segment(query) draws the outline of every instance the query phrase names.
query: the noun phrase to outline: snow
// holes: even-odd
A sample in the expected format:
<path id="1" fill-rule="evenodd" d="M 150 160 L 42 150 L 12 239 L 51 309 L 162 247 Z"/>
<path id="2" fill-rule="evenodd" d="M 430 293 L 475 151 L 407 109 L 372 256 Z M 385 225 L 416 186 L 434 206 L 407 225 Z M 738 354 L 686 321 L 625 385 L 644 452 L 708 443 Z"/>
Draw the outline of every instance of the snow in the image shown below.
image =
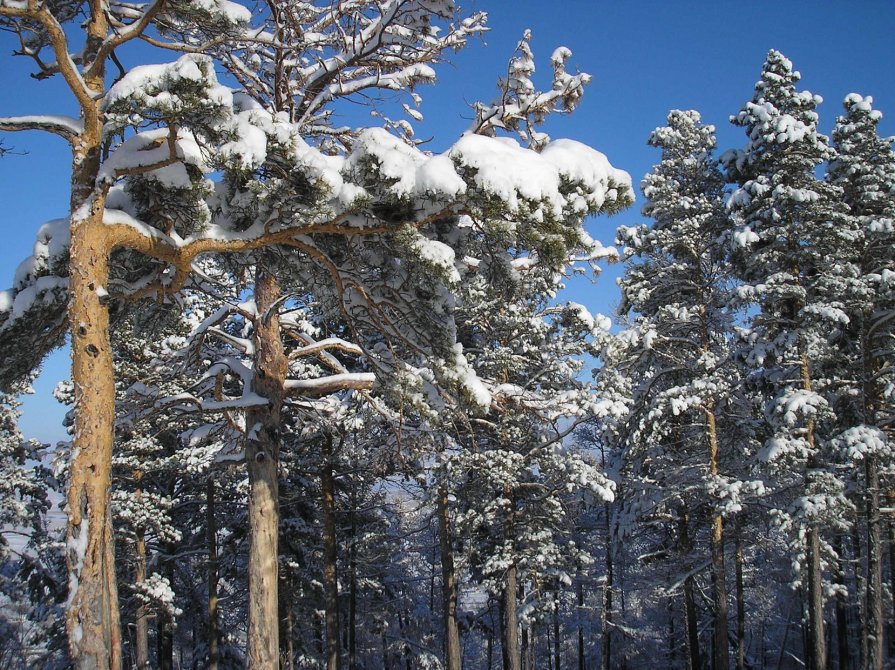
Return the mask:
<path id="1" fill-rule="evenodd" d="M 310 394 L 323 393 L 332 393 L 340 390 L 353 389 L 367 389 L 372 387 L 376 380 L 375 374 L 370 373 L 342 373 L 313 379 L 298 380 L 292 379 L 285 382 L 286 391 Z"/>

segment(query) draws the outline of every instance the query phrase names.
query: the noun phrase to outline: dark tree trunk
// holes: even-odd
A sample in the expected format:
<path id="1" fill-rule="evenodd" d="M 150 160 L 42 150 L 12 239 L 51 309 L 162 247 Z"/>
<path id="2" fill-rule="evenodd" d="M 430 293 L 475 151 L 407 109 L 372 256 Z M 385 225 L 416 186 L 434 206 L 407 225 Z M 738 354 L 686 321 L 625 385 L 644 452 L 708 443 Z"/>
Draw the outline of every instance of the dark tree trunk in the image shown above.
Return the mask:
<path id="1" fill-rule="evenodd" d="M 206 488 L 206 533 L 208 549 L 208 599 L 207 604 L 208 626 L 208 655 L 207 666 L 208 670 L 217 670 L 220 656 L 219 643 L 220 637 L 218 615 L 218 565 L 216 513 L 214 480 L 209 476 Z"/>
<path id="2" fill-rule="evenodd" d="M 882 590 L 882 541 L 879 496 L 879 473 L 877 455 L 868 455 L 865 462 L 867 531 L 867 566 L 866 629 L 868 654 L 865 667 L 869 670 L 881 670 L 883 666 L 883 650 L 884 620 Z"/>
<path id="3" fill-rule="evenodd" d="M 503 655 L 503 670 L 522 670 L 520 641 L 519 636 L 519 626 L 517 614 L 517 569 L 514 564 L 506 572 L 501 604 L 502 651 Z"/>
<path id="4" fill-rule="evenodd" d="M 744 670 L 745 666 L 746 645 L 745 634 L 745 608 L 744 585 L 744 558 L 742 540 L 742 531 L 738 517 L 736 527 L 735 567 L 737 622 L 737 670 Z"/>
<path id="5" fill-rule="evenodd" d="M 815 525 L 808 528 L 807 539 L 807 553 L 806 557 L 808 574 L 808 619 L 807 640 L 809 649 L 808 666 L 811 670 L 826 670 L 826 653 L 824 633 L 823 608 L 823 588 L 820 557 L 820 535 L 819 530 Z"/>
<path id="6" fill-rule="evenodd" d="M 357 664 L 356 642 L 357 582 L 356 517 L 357 504 L 356 496 L 352 493 L 351 538 L 349 549 L 349 587 L 348 610 L 348 664 L 349 670 L 356 670 Z"/>
<path id="7" fill-rule="evenodd" d="M 280 576 L 280 587 L 278 596 L 280 615 L 279 613 L 280 625 L 279 641 L 280 647 L 280 670 L 293 670 L 295 657 L 294 640 L 294 628 L 295 624 L 293 594 L 293 577 L 291 568 L 284 566 Z"/>
<path id="8" fill-rule="evenodd" d="M 440 486 L 438 493 L 438 507 L 439 533 L 442 586 L 442 610 L 444 642 L 445 666 L 446 670 L 461 670 L 461 654 L 459 634 L 456 615 L 458 591 L 456 574 L 454 566 L 449 515 L 448 492 L 446 486 Z"/>
<path id="9" fill-rule="evenodd" d="M 560 583 L 558 579 L 555 582 L 555 603 L 553 615 L 553 620 L 554 670 L 560 670 L 561 651 L 560 622 L 560 608 L 561 604 L 560 591 Z"/>
<path id="10" fill-rule="evenodd" d="M 836 582 L 841 587 L 837 594 L 835 603 L 836 621 L 836 636 L 838 659 L 838 670 L 851 670 L 851 660 L 848 635 L 848 605 L 847 594 L 843 592 L 845 585 L 845 575 L 843 567 L 844 561 L 844 548 L 841 535 L 836 535 L 834 548 L 838 557 L 836 565 Z"/>
<path id="11" fill-rule="evenodd" d="M 683 590 L 685 613 L 687 648 L 687 667 L 691 670 L 698 670 L 700 666 L 700 657 L 698 631 L 698 618 L 696 608 L 694 578 L 691 569 L 689 555 L 692 548 L 689 535 L 689 521 L 686 509 L 682 507 L 678 512 L 678 520 L 680 536 L 680 549 L 685 558 L 685 569 L 687 573 L 683 585 Z"/>
<path id="12" fill-rule="evenodd" d="M 324 565 L 324 590 L 326 633 L 327 646 L 326 651 L 326 670 L 337 670 L 340 666 L 340 635 L 337 562 L 337 544 L 335 520 L 335 490 L 332 459 L 333 459 L 332 438 L 328 435 L 324 437 L 321 470 L 320 474 L 322 494 Z"/>
<path id="13" fill-rule="evenodd" d="M 852 562 L 855 574 L 856 588 L 857 618 L 862 632 L 866 627 L 866 582 L 863 564 L 863 548 L 859 528 L 860 514 L 851 528 L 851 545 L 854 556 Z M 858 651 L 859 655 L 859 668 L 865 665 L 868 653 L 867 644 L 867 636 L 862 633 L 859 637 Z"/>

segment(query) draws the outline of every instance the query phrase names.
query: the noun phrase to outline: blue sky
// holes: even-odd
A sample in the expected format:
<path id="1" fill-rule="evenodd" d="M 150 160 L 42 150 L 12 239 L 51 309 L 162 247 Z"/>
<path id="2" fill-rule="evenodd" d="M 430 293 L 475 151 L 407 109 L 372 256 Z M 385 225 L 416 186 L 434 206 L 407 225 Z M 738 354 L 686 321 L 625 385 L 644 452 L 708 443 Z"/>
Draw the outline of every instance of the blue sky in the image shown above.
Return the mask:
<path id="1" fill-rule="evenodd" d="M 821 127 L 828 134 L 841 110 L 841 101 L 850 91 L 873 96 L 875 106 L 883 112 L 882 133 L 895 136 L 895 3 L 890 0 L 854 0 L 839 2 L 754 0 L 750 3 L 640 0 L 633 2 L 503 0 L 464 2 L 460 5 L 489 12 L 490 33 L 438 69 L 439 85 L 420 89 L 426 121 L 417 127 L 418 137 L 433 137 L 428 149 L 443 150 L 469 125 L 471 102 L 492 98 L 496 82 L 524 29 L 531 28 L 537 65 L 536 84 L 550 86 L 549 55 L 560 44 L 574 51 L 571 67 L 594 75 L 580 108 L 573 115 L 554 119 L 546 128 L 553 137 L 571 137 L 603 151 L 614 165 L 628 171 L 636 184 L 658 159 L 657 151 L 645 145 L 651 129 L 663 124 L 669 109 L 698 109 L 706 122 L 716 124 L 721 150 L 744 145 L 744 132 L 727 121 L 750 97 L 768 49 L 780 49 L 803 74 L 802 87 L 822 96 Z M 29 154 L 0 159 L 0 217 L 5 235 L 0 251 L 0 285 L 9 286 L 17 263 L 30 253 L 34 234 L 42 222 L 67 215 L 68 152 L 61 140 L 36 133 L 0 134 L 5 143 Z M 30 80 L 28 61 L 7 55 L 17 46 L 7 34 L 0 34 L 0 115 L 73 112 L 73 106 L 59 82 Z M 60 422 L 64 410 L 48 394 L 58 380 L 68 374 L 65 352 L 50 357 L 33 396 L 27 399 L 22 426 L 28 436 L 47 441 L 63 438 Z M 618 266 L 609 269 L 594 283 L 575 280 L 565 297 L 611 315 L 618 300 Z M 639 203 L 623 214 L 590 222 L 591 235 L 611 244 L 616 226 L 640 223 Z"/>

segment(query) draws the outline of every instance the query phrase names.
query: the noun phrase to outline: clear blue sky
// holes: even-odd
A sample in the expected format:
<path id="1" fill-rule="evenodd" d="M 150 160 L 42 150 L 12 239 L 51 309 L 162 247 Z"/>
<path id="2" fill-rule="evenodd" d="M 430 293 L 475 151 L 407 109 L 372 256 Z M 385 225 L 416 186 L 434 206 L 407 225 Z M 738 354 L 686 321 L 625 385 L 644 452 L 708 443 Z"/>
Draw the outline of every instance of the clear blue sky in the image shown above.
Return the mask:
<path id="1" fill-rule="evenodd" d="M 669 109 L 696 109 L 717 128 L 721 150 L 744 145 L 743 131 L 727 121 L 750 98 L 767 50 L 781 50 L 803 74 L 802 87 L 823 96 L 821 127 L 828 134 L 841 110 L 841 101 L 850 91 L 873 96 L 875 106 L 883 112 L 882 133 L 895 135 L 895 10 L 893 0 L 851 0 L 847 2 L 792 1 L 714 2 L 640 0 L 636 2 L 502 0 L 462 2 L 458 4 L 489 12 L 492 31 L 438 70 L 440 84 L 420 90 L 426 121 L 417 128 L 419 137 L 432 137 L 431 149 L 444 150 L 469 124 L 471 101 L 490 99 L 507 60 L 524 29 L 531 28 L 540 84 L 550 86 L 549 56 L 556 46 L 565 45 L 575 53 L 570 65 L 595 76 L 577 113 L 554 120 L 546 129 L 554 137 L 571 137 L 603 151 L 616 166 L 629 171 L 636 185 L 657 159 L 657 152 L 645 145 L 651 129 L 663 124 Z M 5 235 L 0 251 L 0 285 L 9 286 L 17 262 L 29 254 L 35 232 L 42 221 L 67 215 L 68 152 L 60 139 L 28 133 L 2 135 L 7 144 L 29 153 L 0 160 L 0 215 Z M 73 107 L 58 82 L 30 80 L 27 60 L 7 56 L 16 45 L 8 35 L 0 34 L 0 115 L 40 113 L 72 113 Z M 59 422 L 63 411 L 48 394 L 58 379 L 67 375 L 67 358 L 59 353 L 48 360 L 45 373 L 36 386 L 38 394 L 26 401 L 25 434 L 47 441 L 63 437 Z M 611 315 L 618 298 L 615 268 L 606 271 L 596 284 L 575 281 L 567 297 Z M 592 235 L 611 244 L 616 226 L 640 222 L 639 204 L 612 219 L 596 219 L 589 224 Z"/>

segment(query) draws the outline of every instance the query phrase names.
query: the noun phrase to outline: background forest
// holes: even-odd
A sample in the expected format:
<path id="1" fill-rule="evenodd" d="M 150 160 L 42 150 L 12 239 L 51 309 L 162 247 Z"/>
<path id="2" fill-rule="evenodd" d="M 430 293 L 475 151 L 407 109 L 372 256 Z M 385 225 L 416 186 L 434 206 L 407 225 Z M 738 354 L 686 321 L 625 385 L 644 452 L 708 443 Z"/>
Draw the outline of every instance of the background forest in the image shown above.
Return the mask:
<path id="1" fill-rule="evenodd" d="M 895 155 L 872 96 L 851 92 L 821 132 L 820 97 L 802 89 L 795 65 L 776 49 L 756 59 L 730 119 L 737 143 L 719 149 L 716 128 L 692 110 L 673 110 L 647 138 L 653 165 L 640 184 L 639 217 L 609 223 L 607 216 L 634 209 L 635 189 L 622 157 L 559 137 L 567 115 L 586 119 L 592 77 L 563 43 L 544 45 L 522 30 L 478 102 L 453 100 L 462 129 L 426 119 L 425 99 L 446 65 L 490 34 L 487 14 L 446 0 L 307 2 L 0 0 L 0 26 L 22 72 L 55 89 L 50 98 L 29 98 L 33 113 L 0 116 L 2 164 L 33 161 L 26 138 L 42 131 L 68 152 L 64 192 L 69 214 L 41 225 L 0 304 L 0 668 L 505 668 L 885 668 L 895 660 L 895 457 L 892 451 L 895 375 Z M 21 404 L 50 352 L 63 348 L 71 373 L 54 387 L 69 438 L 43 445 L 20 428 Z M 621 294 L 611 318 L 591 312 L 576 287 L 614 260 Z M 615 233 L 613 245 L 588 232 L 591 217 Z"/>

